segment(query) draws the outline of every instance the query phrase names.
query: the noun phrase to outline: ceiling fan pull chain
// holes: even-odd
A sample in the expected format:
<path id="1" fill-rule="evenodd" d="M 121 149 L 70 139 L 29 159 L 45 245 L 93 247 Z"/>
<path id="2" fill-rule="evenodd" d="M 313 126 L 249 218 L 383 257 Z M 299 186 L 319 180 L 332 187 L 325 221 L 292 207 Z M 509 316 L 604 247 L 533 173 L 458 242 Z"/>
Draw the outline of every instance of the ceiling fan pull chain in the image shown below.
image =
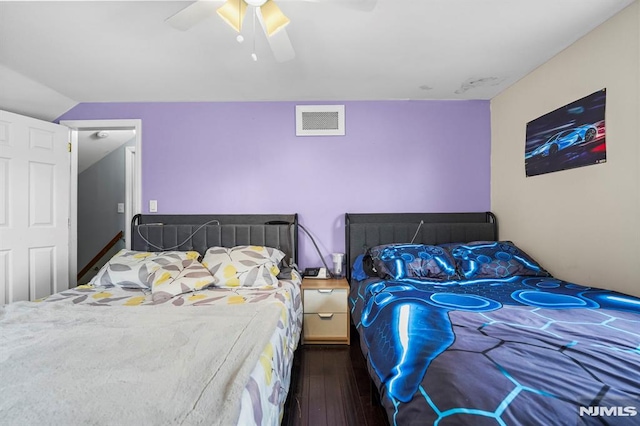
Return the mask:
<path id="1" fill-rule="evenodd" d="M 244 39 L 243 35 L 241 34 L 242 28 L 242 6 L 241 2 L 245 1 L 243 0 L 238 0 L 238 20 L 239 26 L 238 35 L 236 39 L 238 43 L 243 43 Z"/>
<path id="2" fill-rule="evenodd" d="M 256 37 L 255 33 L 256 33 L 255 27 L 256 29 L 256 7 L 254 7 L 253 10 L 253 53 L 250 55 L 255 63 L 258 60 L 257 55 L 255 52 L 255 43 Z"/>

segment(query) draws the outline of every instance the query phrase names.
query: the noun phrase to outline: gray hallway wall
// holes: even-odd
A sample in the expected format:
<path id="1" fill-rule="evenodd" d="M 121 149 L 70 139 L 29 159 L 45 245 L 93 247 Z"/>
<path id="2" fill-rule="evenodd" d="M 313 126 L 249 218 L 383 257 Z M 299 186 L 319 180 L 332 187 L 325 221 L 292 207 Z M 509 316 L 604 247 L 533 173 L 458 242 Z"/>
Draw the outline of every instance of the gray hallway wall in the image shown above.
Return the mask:
<path id="1" fill-rule="evenodd" d="M 84 268 L 93 257 L 120 231 L 125 231 L 125 214 L 117 212 L 117 203 L 125 203 L 125 150 L 127 146 L 135 146 L 135 139 L 132 139 L 78 175 L 78 271 Z M 125 248 L 122 239 L 118 244 L 121 248 Z"/>

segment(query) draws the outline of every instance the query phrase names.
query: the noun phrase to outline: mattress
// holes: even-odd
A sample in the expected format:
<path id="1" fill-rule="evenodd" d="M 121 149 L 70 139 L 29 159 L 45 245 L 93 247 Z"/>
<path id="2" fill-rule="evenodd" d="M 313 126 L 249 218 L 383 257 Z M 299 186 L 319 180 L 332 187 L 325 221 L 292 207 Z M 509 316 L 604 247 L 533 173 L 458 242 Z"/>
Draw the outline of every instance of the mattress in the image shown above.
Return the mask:
<path id="1" fill-rule="evenodd" d="M 396 279 L 370 278 L 353 280 L 349 298 L 352 317 L 360 336 L 360 344 L 391 425 L 453 424 L 458 425 L 557 425 L 596 424 L 637 425 L 640 420 L 640 299 L 611 291 L 579 285 L 550 277 L 513 276 L 506 278 L 431 281 L 411 278 Z"/>
<path id="2" fill-rule="evenodd" d="M 303 317 L 299 277 L 295 272 L 290 280 L 279 280 L 277 285 L 266 288 L 209 288 L 191 292 L 155 302 L 149 289 L 82 286 L 55 294 L 36 302 L 20 302 L 0 308 L 1 341 L 0 366 L 1 385 L 0 424 L 15 424 L 28 419 L 30 423 L 49 424 L 136 424 L 147 423 L 279 425 L 290 382 L 290 372 L 294 353 L 299 341 Z M 121 363 L 130 363 L 138 381 L 123 387 L 128 377 L 113 378 L 124 369 L 108 368 L 116 359 Z M 156 348 L 175 347 L 175 351 L 156 355 L 153 345 L 167 335 L 174 336 L 172 344 Z M 138 389 L 132 394 L 113 398 L 120 403 L 113 406 L 110 397 L 120 389 Z M 164 383 L 174 384 L 174 392 L 168 401 L 165 393 L 158 393 Z M 29 389 L 29 383 L 56 383 L 52 389 Z M 67 354 L 66 360 L 50 358 L 38 348 L 48 348 L 51 354 Z M 30 364 L 30 359 L 21 357 L 26 353 L 39 361 L 40 365 Z M 111 388 L 103 393 L 97 384 L 109 383 Z M 73 333 L 93 338 L 86 342 Z M 175 343 L 175 339 L 184 339 L 184 345 Z M 104 331 L 104 348 L 99 339 Z"/>

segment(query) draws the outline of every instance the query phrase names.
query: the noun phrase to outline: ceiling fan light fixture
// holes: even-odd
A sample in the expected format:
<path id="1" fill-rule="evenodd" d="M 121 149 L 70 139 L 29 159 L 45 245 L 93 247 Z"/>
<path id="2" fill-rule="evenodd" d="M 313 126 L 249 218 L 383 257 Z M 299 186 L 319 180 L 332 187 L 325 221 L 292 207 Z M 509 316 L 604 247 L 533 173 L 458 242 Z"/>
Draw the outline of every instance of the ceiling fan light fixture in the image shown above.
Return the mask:
<path id="1" fill-rule="evenodd" d="M 224 5 L 217 9 L 217 14 L 230 26 L 239 33 L 241 30 L 243 21 L 246 13 L 247 5 L 244 0 L 227 0 Z"/>
<path id="2" fill-rule="evenodd" d="M 260 11 L 262 16 L 263 21 L 265 25 L 265 30 L 268 36 L 271 36 L 281 29 L 288 25 L 290 21 L 288 17 L 282 13 L 280 9 L 273 0 L 268 0 L 260 7 Z"/>

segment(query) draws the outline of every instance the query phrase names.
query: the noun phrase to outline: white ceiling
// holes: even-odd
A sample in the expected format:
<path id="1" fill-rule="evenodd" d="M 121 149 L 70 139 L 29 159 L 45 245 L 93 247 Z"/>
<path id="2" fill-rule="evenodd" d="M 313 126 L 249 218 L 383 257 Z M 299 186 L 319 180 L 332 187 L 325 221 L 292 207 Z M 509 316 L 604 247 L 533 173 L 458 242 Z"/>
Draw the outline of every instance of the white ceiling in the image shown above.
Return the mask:
<path id="1" fill-rule="evenodd" d="M 287 63 L 276 63 L 260 28 L 253 37 L 251 19 L 245 21 L 243 45 L 236 42 L 236 33 L 215 14 L 183 33 L 163 21 L 192 3 L 183 1 L 98 2 L 92 1 L 0 1 L 0 108 L 46 119 L 55 118 L 79 102 L 200 101 L 305 101 L 422 99 L 490 99 L 634 1 L 621 0 L 378 0 L 374 10 L 364 11 L 351 7 L 356 0 L 278 0 L 281 10 L 292 20 L 286 29 L 297 56 Z M 250 58 L 254 42 L 259 61 Z"/>
<path id="2" fill-rule="evenodd" d="M 78 175 L 100 160 L 126 143 L 133 140 L 135 136 L 135 130 L 105 130 L 107 136 L 102 138 L 97 136 L 98 131 L 94 130 L 80 130 L 78 133 Z M 124 155 L 122 159 L 124 162 Z"/>

